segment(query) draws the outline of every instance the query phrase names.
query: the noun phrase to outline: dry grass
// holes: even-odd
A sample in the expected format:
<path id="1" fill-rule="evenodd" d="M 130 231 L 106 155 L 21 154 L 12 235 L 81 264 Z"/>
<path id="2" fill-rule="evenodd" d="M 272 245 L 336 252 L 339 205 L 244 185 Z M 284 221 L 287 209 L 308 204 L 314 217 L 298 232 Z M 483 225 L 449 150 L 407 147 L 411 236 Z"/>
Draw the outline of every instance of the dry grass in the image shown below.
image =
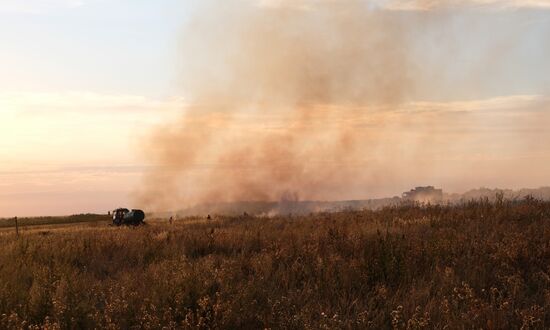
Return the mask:
<path id="1" fill-rule="evenodd" d="M 550 203 L 528 199 L 519 202 L 499 200 L 495 203 L 480 201 L 458 206 L 405 206 L 374 211 L 348 212 L 266 218 L 244 217 L 219 217 L 209 222 L 178 222 L 173 225 L 157 222 L 138 228 L 78 228 L 46 232 L 27 232 L 18 239 L 13 235 L 0 235 L 0 329 L 31 328 L 229 328 L 233 329 L 284 328 L 292 329 L 407 328 L 463 329 L 468 328 L 550 328 Z"/>
<path id="2" fill-rule="evenodd" d="M 40 226 L 55 225 L 77 224 L 84 223 L 103 223 L 108 222 L 112 220 L 110 216 L 106 215 L 90 214 L 80 214 L 76 215 L 55 217 L 37 217 L 19 218 L 18 221 L 20 228 Z M 5 228 L 10 228 L 15 227 L 15 220 L 12 218 L 4 218 L 0 220 L 0 229 Z"/>

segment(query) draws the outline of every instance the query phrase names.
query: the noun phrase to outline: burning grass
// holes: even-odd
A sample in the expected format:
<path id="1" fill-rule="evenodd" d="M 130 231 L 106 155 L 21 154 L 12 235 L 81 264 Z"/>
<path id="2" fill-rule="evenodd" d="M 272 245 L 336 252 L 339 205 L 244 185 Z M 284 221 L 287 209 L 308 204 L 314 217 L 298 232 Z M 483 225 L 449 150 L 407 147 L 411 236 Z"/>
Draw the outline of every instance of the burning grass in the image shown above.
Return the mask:
<path id="1" fill-rule="evenodd" d="M 457 206 L 405 206 L 369 211 L 312 214 L 308 216 L 282 216 L 270 218 L 242 217 L 218 217 L 211 221 L 166 223 L 158 222 L 139 228 L 104 228 L 96 230 L 81 230 L 77 227 L 44 235 L 29 232 L 16 239 L 14 235 L 0 235 L 0 328 L 25 328 L 37 326 L 68 328 L 308 328 L 494 328 L 549 328 L 550 321 L 550 203 L 527 199 L 519 202 L 499 200 L 495 203 L 480 201 Z"/>

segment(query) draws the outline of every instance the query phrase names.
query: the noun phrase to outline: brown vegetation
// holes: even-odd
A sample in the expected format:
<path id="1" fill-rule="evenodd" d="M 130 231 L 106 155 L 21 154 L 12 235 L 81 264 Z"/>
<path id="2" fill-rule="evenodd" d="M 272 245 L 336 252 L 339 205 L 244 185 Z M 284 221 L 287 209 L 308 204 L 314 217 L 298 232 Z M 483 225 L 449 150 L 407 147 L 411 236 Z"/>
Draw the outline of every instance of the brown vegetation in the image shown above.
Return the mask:
<path id="1" fill-rule="evenodd" d="M 111 220 L 111 217 L 107 215 L 91 214 L 80 214 L 76 215 L 67 216 L 49 217 L 33 217 L 19 218 L 18 221 L 20 227 L 42 226 L 46 226 L 58 224 L 60 225 L 65 224 L 81 223 L 104 222 Z M 0 228 L 7 228 L 15 226 L 15 218 L 7 218 L 1 219 L 0 217 Z"/>
<path id="2" fill-rule="evenodd" d="M 346 328 L 489 328 L 548 328 L 550 324 L 550 203 L 529 199 L 514 203 L 500 199 L 493 203 L 479 201 L 457 206 L 403 206 L 374 211 L 354 211 L 268 218 L 246 217 L 216 217 L 211 221 L 181 221 L 174 224 L 155 223 L 139 228 L 123 228 L 101 227 L 87 231 L 75 229 L 44 234 L 0 235 L 0 328 L 30 328 L 42 326 L 50 328 L 288 328 L 293 329 Z"/>

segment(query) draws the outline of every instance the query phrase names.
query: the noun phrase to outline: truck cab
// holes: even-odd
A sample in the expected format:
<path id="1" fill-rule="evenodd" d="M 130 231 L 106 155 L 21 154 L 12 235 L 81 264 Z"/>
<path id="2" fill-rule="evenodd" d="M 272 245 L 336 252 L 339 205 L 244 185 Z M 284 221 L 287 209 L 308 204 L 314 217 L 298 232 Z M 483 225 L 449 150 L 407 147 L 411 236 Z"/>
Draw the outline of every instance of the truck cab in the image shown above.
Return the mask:
<path id="1" fill-rule="evenodd" d="M 116 209 L 112 212 L 113 216 L 113 224 L 117 225 L 121 225 L 124 218 L 124 215 L 128 213 L 129 211 L 128 209 L 124 208 L 119 208 L 117 209 Z"/>

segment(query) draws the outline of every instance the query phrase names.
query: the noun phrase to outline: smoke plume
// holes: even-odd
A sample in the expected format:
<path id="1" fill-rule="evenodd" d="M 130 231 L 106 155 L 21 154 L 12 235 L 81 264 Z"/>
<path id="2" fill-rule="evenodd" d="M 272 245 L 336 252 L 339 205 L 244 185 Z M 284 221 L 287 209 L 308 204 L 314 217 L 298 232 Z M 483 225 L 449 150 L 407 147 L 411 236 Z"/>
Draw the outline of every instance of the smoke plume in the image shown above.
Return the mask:
<path id="1" fill-rule="evenodd" d="M 385 191 L 381 186 L 400 185 L 403 179 L 413 174 L 417 180 L 429 180 L 440 155 L 452 149 L 448 134 L 439 132 L 447 124 L 462 132 L 453 137 L 455 145 L 469 128 L 464 110 L 439 112 L 417 103 L 412 111 L 410 103 L 418 89 L 428 89 L 426 80 L 416 77 L 419 62 L 412 59 L 413 47 L 411 36 L 398 13 L 371 9 L 365 1 L 326 1 L 319 6 L 289 5 L 284 2 L 219 1 L 215 4 L 207 1 L 185 28 L 182 40 L 181 85 L 187 105 L 179 118 L 156 129 L 145 150 L 155 168 L 146 175 L 144 188 L 139 194 L 140 202 L 152 209 L 163 210 L 206 202 L 218 202 L 298 199 L 319 200 L 358 198 Z M 410 111 L 422 113 L 421 119 L 408 115 Z"/>

